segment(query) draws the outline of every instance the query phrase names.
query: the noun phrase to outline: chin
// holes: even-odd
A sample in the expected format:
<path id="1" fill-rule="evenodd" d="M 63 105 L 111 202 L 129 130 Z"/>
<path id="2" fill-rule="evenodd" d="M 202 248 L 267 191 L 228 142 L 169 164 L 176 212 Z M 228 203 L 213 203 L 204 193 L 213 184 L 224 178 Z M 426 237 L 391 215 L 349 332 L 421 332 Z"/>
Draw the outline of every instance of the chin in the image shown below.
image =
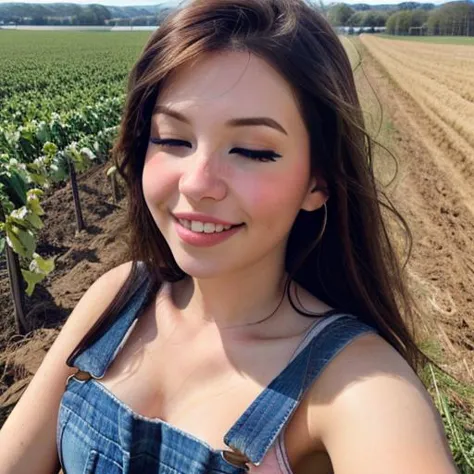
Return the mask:
<path id="1" fill-rule="evenodd" d="M 220 277 L 227 273 L 232 272 L 231 265 L 227 264 L 222 259 L 214 261 L 205 257 L 200 258 L 180 255 L 176 255 L 175 258 L 176 262 L 183 271 L 192 278 L 201 279 L 211 279 Z"/>

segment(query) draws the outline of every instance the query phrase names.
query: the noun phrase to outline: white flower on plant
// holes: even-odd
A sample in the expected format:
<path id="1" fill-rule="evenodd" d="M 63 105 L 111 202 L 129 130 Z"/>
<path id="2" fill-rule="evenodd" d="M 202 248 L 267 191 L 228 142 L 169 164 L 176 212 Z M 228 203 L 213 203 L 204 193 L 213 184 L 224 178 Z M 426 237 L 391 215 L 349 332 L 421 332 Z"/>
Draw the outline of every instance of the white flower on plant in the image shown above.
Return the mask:
<path id="1" fill-rule="evenodd" d="M 74 141 L 69 145 L 65 147 L 65 152 L 68 153 L 72 152 L 73 153 L 77 152 L 77 142 Z"/>
<path id="2" fill-rule="evenodd" d="M 84 147 L 80 149 L 80 154 L 87 157 L 90 160 L 94 160 L 96 156 L 95 155 L 88 147 Z"/>
<path id="3" fill-rule="evenodd" d="M 46 156 L 42 155 L 41 155 L 32 162 L 35 164 L 36 164 L 41 167 L 42 165 L 43 167 L 47 160 Z"/>
<path id="4" fill-rule="evenodd" d="M 25 205 L 24 206 L 20 208 L 12 211 L 10 215 L 14 218 L 17 219 L 25 219 L 29 212 Z"/>

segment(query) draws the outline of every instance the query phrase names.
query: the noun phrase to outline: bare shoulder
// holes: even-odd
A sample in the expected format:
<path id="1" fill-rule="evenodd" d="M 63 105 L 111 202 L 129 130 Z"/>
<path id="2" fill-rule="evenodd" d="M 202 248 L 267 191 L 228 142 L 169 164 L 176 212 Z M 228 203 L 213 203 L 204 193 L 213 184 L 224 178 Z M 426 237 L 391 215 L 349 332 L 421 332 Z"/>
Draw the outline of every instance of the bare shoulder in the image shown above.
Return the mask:
<path id="1" fill-rule="evenodd" d="M 126 262 L 102 274 L 87 290 L 76 305 L 61 329 L 52 346 L 46 355 L 38 372 L 41 373 L 55 374 L 58 381 L 62 378 L 66 377 L 75 370 L 67 366 L 66 363 L 67 358 L 77 345 L 85 334 L 93 325 L 109 305 L 124 283 L 132 267 L 132 262 Z M 32 382 L 36 382 L 34 378 Z"/>
<path id="2" fill-rule="evenodd" d="M 378 334 L 370 333 L 358 337 L 342 350 L 329 364 L 309 391 L 308 400 L 308 428 L 316 449 L 323 445 L 332 460 L 334 471 L 341 474 L 357 472 L 372 473 L 385 473 L 450 474 L 456 472 L 447 443 L 440 417 L 429 394 L 416 374 L 399 353 Z"/>
<path id="3" fill-rule="evenodd" d="M 0 463 L 2 467 L 1 473 L 22 473 L 33 472 L 40 474 L 53 472 L 57 462 L 55 438 L 60 401 L 64 392 L 66 379 L 75 369 L 67 366 L 66 361 L 70 354 L 117 294 L 131 270 L 132 263 L 128 262 L 112 269 L 101 276 L 89 287 L 75 307 L 42 362 L 30 383 L 0 431 Z"/>
<path id="4" fill-rule="evenodd" d="M 132 268 L 132 262 L 130 261 L 117 266 L 102 274 L 87 290 L 83 295 L 69 316 L 60 333 L 55 342 L 59 345 L 66 351 L 75 347 L 86 333 L 92 326 L 109 305 L 125 282 Z"/>

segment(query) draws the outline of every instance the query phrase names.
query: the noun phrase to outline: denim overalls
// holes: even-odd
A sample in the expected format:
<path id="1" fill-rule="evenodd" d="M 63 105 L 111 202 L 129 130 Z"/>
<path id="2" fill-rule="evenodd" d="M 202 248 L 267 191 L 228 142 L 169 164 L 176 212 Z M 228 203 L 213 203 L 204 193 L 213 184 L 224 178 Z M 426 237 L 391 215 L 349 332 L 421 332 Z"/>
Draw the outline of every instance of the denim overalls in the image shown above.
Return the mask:
<path id="1" fill-rule="evenodd" d="M 64 474 L 117 474 L 121 473 L 140 474 L 207 474 L 212 473 L 239 474 L 248 471 L 251 463 L 258 466 L 290 418 L 306 391 L 334 356 L 355 338 L 365 333 L 376 331 L 350 315 L 336 314 L 318 321 L 320 332 L 301 350 L 296 352 L 289 364 L 262 392 L 225 435 L 224 442 L 230 450 L 216 450 L 203 441 L 159 419 L 144 417 L 134 412 L 96 380 L 102 378 L 113 359 L 125 342 L 145 305 L 150 290 L 146 278 L 105 333 L 91 345 L 73 359 L 73 364 L 79 371 L 68 379 L 65 392 L 61 400 L 57 428 L 57 447 Z"/>

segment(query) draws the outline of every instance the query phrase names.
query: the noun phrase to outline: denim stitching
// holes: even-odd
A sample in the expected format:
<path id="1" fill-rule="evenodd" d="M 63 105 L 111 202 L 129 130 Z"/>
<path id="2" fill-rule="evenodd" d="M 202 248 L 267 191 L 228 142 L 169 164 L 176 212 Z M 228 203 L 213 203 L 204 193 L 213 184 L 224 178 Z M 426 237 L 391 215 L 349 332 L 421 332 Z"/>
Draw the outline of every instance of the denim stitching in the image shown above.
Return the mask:
<path id="1" fill-rule="evenodd" d="M 259 408 L 257 403 L 252 407 L 257 400 L 265 393 L 267 386 L 256 399 L 252 402 L 251 406 L 247 409 L 232 427 L 231 427 L 229 431 L 239 430 L 255 412 Z M 304 345 L 311 332 L 325 320 L 321 320 L 311 328 L 309 332 L 308 332 L 295 350 L 287 366 L 283 369 L 282 374 L 291 364 L 308 346 L 304 347 Z M 274 380 L 269 383 L 271 384 Z"/>
<path id="2" fill-rule="evenodd" d="M 291 404 L 285 413 L 283 420 L 271 433 L 270 440 L 264 445 L 263 452 L 265 453 L 269 448 L 275 440 L 275 435 L 281 428 L 286 422 L 289 417 L 289 416 L 293 409 L 294 408 Z M 260 457 L 261 453 L 262 450 L 259 450 L 258 456 Z"/>
<path id="3" fill-rule="evenodd" d="M 107 456 L 99 451 L 95 449 L 91 449 L 89 453 L 88 458 L 86 464 L 86 468 L 88 465 L 91 457 L 94 453 L 97 457 L 97 459 L 102 458 L 109 462 L 113 464 L 120 469 L 121 472 L 123 472 L 123 466 L 119 464 L 113 459 Z M 97 464 L 97 460 L 95 464 Z M 89 471 L 84 471 L 87 472 Z"/>
<path id="4" fill-rule="evenodd" d="M 316 320 L 310 327 L 310 328 L 305 335 L 296 348 L 291 357 L 290 362 L 290 363 L 302 352 L 303 352 L 306 347 L 306 342 L 309 340 L 307 339 L 311 340 L 310 336 L 314 333 L 315 329 L 319 327 L 319 323 L 320 324 L 325 320 L 323 319 L 319 320 Z"/>
<path id="5" fill-rule="evenodd" d="M 122 446 L 115 441 L 105 436 L 94 428 L 90 423 L 86 421 L 79 415 L 71 409 L 67 407 L 63 408 L 68 411 L 73 415 L 75 416 L 97 435 L 105 440 L 109 442 L 118 448 L 123 452 Z M 83 439 L 86 440 L 87 434 L 82 431 L 77 425 L 73 425 L 72 429 L 75 434 L 80 434 Z"/>
<path id="6" fill-rule="evenodd" d="M 182 474 L 181 471 L 178 471 L 173 467 L 165 462 L 162 458 L 158 458 L 146 451 L 137 454 L 131 455 L 129 451 L 124 450 L 128 456 L 130 461 L 133 459 L 145 456 L 152 459 L 158 463 L 162 464 L 180 474 Z M 179 456 L 187 460 L 195 462 L 197 460 L 193 457 L 183 453 L 184 452 L 178 452 Z M 175 447 L 172 445 L 166 444 L 162 439 L 161 446 L 165 446 L 170 449 L 174 451 Z M 222 470 L 216 471 L 214 470 L 212 471 L 224 474 L 230 474 L 226 471 L 220 471 Z M 207 467 L 204 463 L 199 462 L 199 464 L 205 468 Z M 235 469 L 236 467 L 232 465 L 227 462 L 229 465 Z"/>
<path id="7" fill-rule="evenodd" d="M 305 373 L 302 380 L 303 382 L 297 399 L 295 404 L 290 404 L 289 408 L 282 419 L 279 425 L 273 430 L 268 442 L 264 444 L 263 452 L 265 453 L 274 441 L 275 435 L 286 423 L 289 417 L 289 412 L 295 410 L 299 405 L 301 401 L 302 396 L 305 392 L 307 388 L 305 388 L 308 376 L 309 369 L 311 358 L 312 353 L 314 349 L 314 344 L 313 342 L 318 340 L 318 336 L 326 329 L 330 335 L 331 334 L 338 330 L 337 323 L 346 315 L 338 316 L 340 316 L 332 321 L 318 333 L 315 336 L 307 346 L 303 349 L 308 351 L 306 368 Z M 323 366 L 323 370 L 326 365 L 327 365 L 327 361 Z M 261 450 L 259 450 L 259 457 L 261 453 Z"/>
<path id="8" fill-rule="evenodd" d="M 124 410 L 135 418 L 151 424 L 162 425 L 166 426 L 173 431 L 177 432 L 185 437 L 190 439 L 209 449 L 213 453 L 217 454 L 222 450 L 218 449 L 215 449 L 203 440 L 202 440 L 187 432 L 159 418 L 151 418 L 138 414 L 134 410 L 119 399 L 111 392 L 99 382 L 92 380 L 90 381 L 97 387 L 108 397 L 112 399 L 117 403 L 120 408 Z"/>
<path id="9" fill-rule="evenodd" d="M 303 348 L 301 352 L 309 348 L 309 353 L 307 358 L 307 362 L 305 372 L 303 378 L 303 382 L 301 390 L 295 405 L 294 409 L 295 411 L 301 402 L 301 398 L 304 393 L 304 387 L 306 384 L 311 358 L 312 352 L 314 348 L 314 344 L 311 343 L 317 340 L 317 337 L 325 330 L 324 326 L 320 331 L 316 333 L 307 346 Z M 293 474 L 289 461 L 286 450 L 287 449 L 283 450 L 284 440 L 283 436 L 285 431 L 283 429 L 281 433 L 280 432 L 281 439 L 278 439 L 277 445 L 279 450 L 282 455 L 282 459 L 289 474 Z M 333 324 L 335 324 L 346 315 L 339 316 L 326 326 L 328 328 Z M 318 324 L 313 327 L 310 331 L 310 334 L 317 327 L 320 325 Z M 284 424 L 289 420 L 285 419 Z M 331 329 L 334 330 L 334 325 Z"/>
<path id="10" fill-rule="evenodd" d="M 311 355 L 314 348 L 314 343 L 318 341 L 318 339 L 322 333 L 326 330 L 330 334 L 336 330 L 335 326 L 340 320 L 346 316 L 345 314 L 341 313 L 342 314 L 333 315 L 329 317 L 334 319 L 331 321 L 321 329 L 317 333 L 311 340 L 309 344 L 304 348 L 307 349 L 310 347 L 307 362 L 306 369 L 304 375 L 302 379 L 302 383 L 301 390 L 299 395 L 298 400 L 299 401 L 306 391 L 304 387 L 305 387 L 307 380 L 311 358 Z M 327 363 L 326 361 L 322 368 L 323 370 Z"/>
<path id="11" fill-rule="evenodd" d="M 119 408 L 122 408 L 134 416 L 144 419 L 145 422 L 150 422 L 155 424 L 168 426 L 171 430 L 180 434 L 186 438 L 191 439 L 215 454 L 219 454 L 223 449 L 215 449 L 207 443 L 191 434 L 184 431 L 158 418 L 154 419 L 143 417 L 135 412 L 125 405 L 110 392 L 98 382 L 91 379 L 90 382 L 94 383 L 95 386 L 102 390 L 105 395 L 111 397 L 113 400 L 118 402 Z M 82 396 L 75 393 L 85 403 L 90 407 L 95 410 L 97 409 L 84 398 Z M 123 451 L 127 452 L 121 445 L 111 441 Z M 83 420 L 92 430 L 99 434 L 89 423 Z M 172 449 L 172 446 L 168 445 L 162 439 L 162 445 L 166 446 Z M 187 459 L 195 460 L 194 458 L 184 455 L 180 454 Z M 79 416 L 70 409 L 66 407 L 64 407 L 77 416 Z M 104 437 L 105 439 L 109 438 Z"/>
<path id="12" fill-rule="evenodd" d="M 56 448 L 60 464 L 65 473 L 64 465 L 64 461 L 62 453 L 62 441 L 65 428 L 69 420 L 72 411 L 66 409 L 61 401 L 60 408 L 60 413 L 62 409 L 66 410 L 67 414 L 65 417 L 64 421 L 62 421 L 61 412 L 58 419 L 58 423 L 56 437 Z"/>
<path id="13" fill-rule="evenodd" d="M 131 312 L 135 315 L 132 323 L 139 318 L 140 312 L 145 304 L 150 293 L 151 289 L 146 277 L 137 287 L 132 295 L 121 311 L 113 321 L 111 327 L 121 318 Z M 112 352 L 108 351 L 108 356 L 106 355 L 105 360 L 101 360 L 98 365 L 99 373 L 100 374 L 94 375 L 98 379 L 103 377 L 108 368 L 113 361 L 117 352 L 117 346 Z M 75 359 L 71 362 L 75 363 L 78 358 L 81 366 L 80 358 L 87 352 L 83 351 L 77 355 Z M 101 344 L 103 335 L 89 347 L 94 348 L 97 344 Z M 125 334 L 121 339 L 118 348 L 122 344 Z M 94 361 L 90 361 L 94 366 Z M 126 332 L 130 329 L 130 326 Z"/>
<path id="14" fill-rule="evenodd" d="M 318 341 L 318 337 L 324 330 L 333 331 L 338 329 L 333 326 L 340 320 L 347 315 L 341 313 L 339 314 L 330 316 L 330 318 L 337 316 L 319 331 L 310 341 L 308 345 L 299 352 L 298 356 L 302 354 L 305 350 L 309 352 L 306 365 L 305 374 L 302 379 L 303 382 L 295 404 L 291 404 L 279 425 L 271 432 L 271 436 L 268 442 L 264 446 L 264 454 L 274 441 L 275 435 L 287 421 L 289 417 L 289 413 L 287 412 L 294 410 L 299 404 L 304 393 L 304 386 L 307 379 L 308 372 L 309 370 L 310 356 L 314 348 L 314 341 Z M 231 429 L 238 432 L 260 407 L 257 403 L 253 408 L 249 407 L 248 411 L 241 416 L 247 415 L 243 419 L 239 419 Z M 262 449 L 258 449 L 259 457 Z M 320 325 L 315 325 L 314 328 L 318 327 Z M 287 370 L 288 366 L 283 370 Z"/>
<path id="15" fill-rule="evenodd" d="M 163 460 L 152 455 L 147 452 L 143 452 L 138 454 L 132 455 L 129 452 L 129 461 L 131 465 L 131 459 L 136 459 L 144 456 L 152 459 L 158 463 L 163 465 L 174 472 L 179 473 L 177 474 L 182 474 L 181 472 L 176 470 L 176 469 L 165 462 Z"/>
<path id="16" fill-rule="evenodd" d="M 318 333 L 316 335 L 311 341 L 303 350 L 308 350 L 306 369 L 303 378 L 303 383 L 299 394 L 295 404 L 290 405 L 289 411 L 295 410 L 300 405 L 302 396 L 309 387 L 306 386 L 312 353 L 315 345 L 313 342 L 317 340 L 318 336 L 327 328 L 327 334 L 331 335 L 338 330 L 337 323 L 345 316 L 341 316 L 330 323 Z M 274 440 L 273 439 L 275 435 L 288 420 L 288 411 L 275 431 L 273 431 L 269 442 L 264 446 L 264 452 L 266 452 Z M 356 335 L 346 344 L 341 347 L 331 359 L 325 361 L 318 375 L 319 376 L 331 360 L 345 347 L 351 342 L 359 336 Z M 283 457 L 286 467 L 290 474 L 293 474 L 291 468 L 288 464 L 288 458 Z M 366 334 L 364 332 L 360 335 Z"/>
<path id="17" fill-rule="evenodd" d="M 306 366 L 303 378 L 302 377 L 303 383 L 295 403 L 291 403 L 288 410 L 285 415 L 281 422 L 277 427 L 272 433 L 271 440 L 267 443 L 265 447 L 265 452 L 274 440 L 275 435 L 287 422 L 289 417 L 289 413 L 297 408 L 301 402 L 301 398 L 304 393 L 304 389 L 306 382 L 308 374 L 311 358 L 312 353 L 314 349 L 314 344 L 311 343 L 314 341 L 321 332 L 320 331 L 303 350 L 308 350 Z M 328 328 L 331 324 L 327 326 Z"/>
<path id="18" fill-rule="evenodd" d="M 330 324 L 325 328 L 323 330 L 318 336 L 322 334 L 322 332 L 326 329 L 325 337 L 331 336 L 339 330 L 337 326 L 340 322 L 342 318 L 338 318 Z M 308 362 L 305 374 L 303 378 L 302 390 L 304 394 L 309 387 L 305 385 L 307 385 L 308 379 L 309 365 L 311 359 L 311 355 L 315 344 L 312 344 L 309 353 Z M 330 361 L 334 358 L 334 354 L 330 359 L 324 358 L 326 359 L 319 359 L 324 362 L 317 375 L 316 379 L 321 375 L 327 366 Z M 317 342 L 317 337 L 313 341 Z"/>
<path id="19" fill-rule="evenodd" d="M 375 332 L 372 328 L 368 327 L 365 330 L 356 334 L 352 334 L 350 339 L 347 341 L 333 353 L 331 354 L 331 358 L 326 360 L 322 370 L 318 373 L 318 377 L 320 376 L 330 362 L 335 359 L 338 354 L 344 349 L 353 343 L 357 339 L 362 336 L 368 334 Z M 340 328 L 334 327 L 330 329 L 333 332 L 328 332 L 328 335 L 331 335 Z M 306 386 L 307 378 L 307 373 L 304 381 L 304 385 Z"/>
<path id="20" fill-rule="evenodd" d="M 129 460 L 146 455 L 145 456 L 149 457 L 157 461 L 161 465 L 165 466 L 178 474 L 183 474 L 183 472 L 178 470 L 174 467 L 169 464 L 161 458 L 157 458 L 151 455 L 148 452 L 144 452 L 136 455 L 129 455 Z M 179 456 L 185 459 L 196 463 L 196 459 L 190 456 L 186 455 L 179 451 Z M 228 471 L 225 471 L 213 469 L 212 473 L 221 474 L 219 473 L 225 474 L 229 474 Z M 199 462 L 198 464 L 207 470 L 207 466 L 203 463 Z M 172 450 L 174 449 L 173 447 L 165 444 L 161 444 L 166 446 Z M 239 469 L 234 466 L 230 465 L 233 469 Z"/>

